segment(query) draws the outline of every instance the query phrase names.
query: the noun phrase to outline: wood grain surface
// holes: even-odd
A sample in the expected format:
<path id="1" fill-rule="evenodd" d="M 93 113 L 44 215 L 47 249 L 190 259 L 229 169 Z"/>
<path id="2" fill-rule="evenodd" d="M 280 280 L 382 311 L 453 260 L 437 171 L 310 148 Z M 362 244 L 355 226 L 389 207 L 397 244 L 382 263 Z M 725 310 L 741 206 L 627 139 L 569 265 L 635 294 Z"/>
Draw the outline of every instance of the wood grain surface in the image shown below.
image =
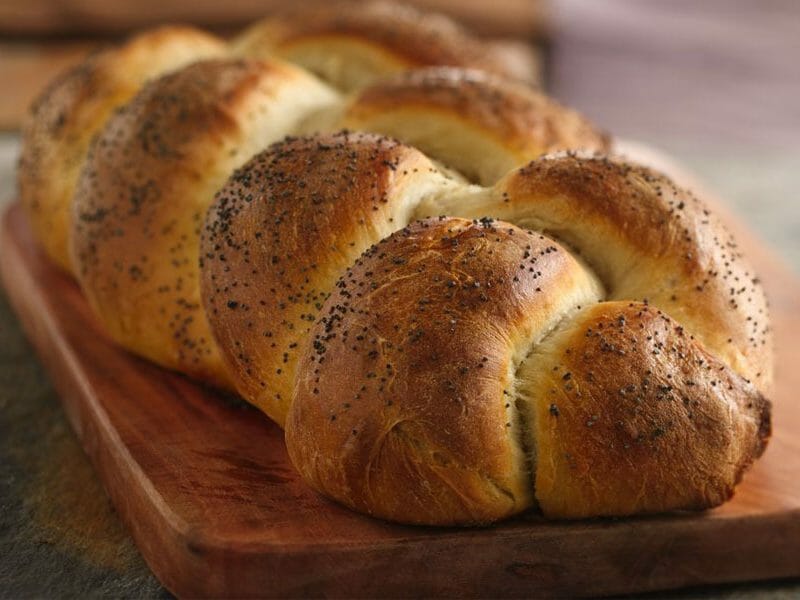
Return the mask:
<path id="1" fill-rule="evenodd" d="M 774 395 L 774 436 L 765 455 L 746 476 L 732 502 L 703 514 L 673 514 L 638 519 L 550 522 L 532 513 L 488 529 L 449 529 L 396 526 L 355 514 L 316 495 L 300 481 L 288 461 L 281 431 L 255 410 L 138 359 L 113 346 L 98 327 L 76 285 L 48 264 L 31 238 L 26 219 L 17 205 L 4 214 L 0 236 L 0 267 L 9 298 L 58 389 L 71 422 L 95 466 L 111 498 L 151 568 L 166 587 L 179 596 L 399 596 L 526 596 L 630 593 L 702 584 L 800 576 L 800 409 L 794 391 L 800 387 L 800 284 L 770 252 L 739 226 L 737 234 L 765 282 L 771 302 L 778 350 L 777 390 Z"/>

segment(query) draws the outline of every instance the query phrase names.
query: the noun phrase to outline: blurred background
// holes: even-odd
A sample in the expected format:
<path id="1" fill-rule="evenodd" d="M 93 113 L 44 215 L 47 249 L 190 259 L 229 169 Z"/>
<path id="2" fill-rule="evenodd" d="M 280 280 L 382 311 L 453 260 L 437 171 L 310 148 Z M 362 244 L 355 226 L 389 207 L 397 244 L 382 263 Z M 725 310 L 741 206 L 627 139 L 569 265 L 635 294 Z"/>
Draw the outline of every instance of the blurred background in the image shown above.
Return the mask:
<path id="1" fill-rule="evenodd" d="M 800 267 L 800 0 L 411 0 L 421 8 L 445 12 L 483 36 L 499 42 L 511 59 L 521 62 L 548 93 L 578 109 L 615 135 L 649 144 L 673 156 L 723 199 L 798 274 Z M 114 515 L 104 493 L 68 427 L 54 393 L 0 293 L 0 389 L 17 389 L 21 402 L 0 402 L 0 596 L 37 596 L 60 589 L 66 595 L 158 596 L 164 594 Z M 150 24 L 188 21 L 226 34 L 286 3 L 275 0 L 0 0 L 0 207 L 14 198 L 14 170 L 19 147 L 18 128 L 31 100 L 55 73 L 80 60 L 92 49 Z M 800 592 L 797 582 L 736 586 L 712 591 L 714 596 L 791 597 Z"/>

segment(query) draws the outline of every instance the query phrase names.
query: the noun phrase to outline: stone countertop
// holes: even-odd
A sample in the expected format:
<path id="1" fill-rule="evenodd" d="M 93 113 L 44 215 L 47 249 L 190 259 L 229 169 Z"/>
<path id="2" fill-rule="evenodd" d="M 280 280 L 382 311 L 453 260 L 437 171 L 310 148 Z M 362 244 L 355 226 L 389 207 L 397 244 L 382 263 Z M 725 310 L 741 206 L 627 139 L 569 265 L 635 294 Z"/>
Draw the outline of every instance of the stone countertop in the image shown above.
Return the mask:
<path id="1" fill-rule="evenodd" d="M 800 35 L 790 36 L 791 24 L 800 22 L 800 5 L 789 0 L 773 0 L 761 3 L 714 0 L 702 4 L 685 2 L 610 0 L 599 5 L 588 0 L 564 0 L 555 3 L 557 26 L 552 45 L 551 91 L 560 99 L 581 109 L 610 130 L 667 150 L 719 194 L 800 273 L 800 210 L 796 190 L 800 180 L 800 75 L 792 62 L 800 55 Z M 68 424 L 55 393 L 0 290 L 0 597 L 65 596 L 163 597 L 169 595 L 150 572 L 120 522 Z M 655 597 L 682 598 L 792 598 L 800 595 L 800 581 L 752 583 L 664 593 Z M 0 206 L 13 197 L 18 138 L 15 134 L 0 134 Z"/>

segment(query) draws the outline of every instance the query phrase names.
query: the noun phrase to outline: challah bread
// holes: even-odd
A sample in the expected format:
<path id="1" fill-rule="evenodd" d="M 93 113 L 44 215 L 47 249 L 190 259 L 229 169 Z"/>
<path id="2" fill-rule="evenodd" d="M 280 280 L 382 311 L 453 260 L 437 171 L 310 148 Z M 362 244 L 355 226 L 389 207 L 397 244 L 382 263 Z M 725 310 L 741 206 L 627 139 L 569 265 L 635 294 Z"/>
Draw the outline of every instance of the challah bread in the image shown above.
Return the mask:
<path id="1" fill-rule="evenodd" d="M 217 385 L 226 385 L 223 368 L 197 301 L 197 228 L 206 207 L 232 170 L 257 151 L 288 133 L 364 120 L 363 127 L 404 129 L 414 139 L 437 117 L 448 142 L 428 145 L 433 159 L 453 163 L 469 175 L 480 173 L 489 180 L 500 176 L 499 167 L 518 165 L 550 147 L 568 147 L 576 141 L 590 148 L 604 148 L 608 140 L 571 111 L 511 82 L 454 68 L 375 86 L 348 100 L 302 69 L 274 59 L 263 61 L 220 59 L 214 62 L 201 62 L 152 82 L 108 122 L 86 160 L 81 181 L 73 200 L 73 250 L 77 276 L 86 295 L 116 342 L 153 361 Z M 397 103 L 384 106 L 370 99 L 381 96 L 385 87 L 408 99 L 406 112 Z M 267 383 L 242 376 L 250 399 Z M 289 396 L 280 392 L 281 409 L 266 411 L 282 422 Z M 428 88 L 443 90 L 427 105 L 420 100 Z M 393 230 L 381 229 L 350 258 Z M 289 187 L 302 185 L 303 165 Z M 491 161 L 489 150 L 496 151 L 500 160 Z M 466 153 L 467 142 L 480 151 Z M 333 278 L 349 265 L 343 262 Z M 463 81 L 463 94 L 457 91 Z"/>
<path id="2" fill-rule="evenodd" d="M 373 245 L 336 284 L 300 360 L 295 395 L 286 430 L 291 459 L 314 488 L 361 511 L 403 521 L 443 524 L 492 521 L 532 505 L 528 458 L 520 442 L 526 426 L 516 412 L 515 372 L 534 340 L 540 339 L 582 305 L 597 303 L 603 288 L 591 274 L 551 240 L 505 224 L 503 228 L 457 219 L 442 218 L 418 222 Z M 535 266 L 535 273 L 519 268 L 521 263 Z"/>
<path id="3" fill-rule="evenodd" d="M 479 218 L 486 214 L 550 234 L 579 253 L 605 283 L 609 299 L 646 300 L 668 313 L 725 363 L 765 392 L 770 389 L 772 378 L 772 344 L 765 295 L 752 269 L 739 254 L 735 240 L 700 200 L 659 173 L 639 165 L 616 162 L 605 157 L 587 157 L 565 154 L 543 158 L 511 173 L 494 187 L 479 191 L 466 200 L 463 196 L 440 197 L 421 212 Z"/>
<path id="4" fill-rule="evenodd" d="M 375 132 L 400 139 L 453 168 L 469 179 L 488 185 L 493 184 L 514 167 L 521 165 L 543 154 L 566 149 L 582 149 L 605 152 L 610 151 L 610 137 L 598 130 L 582 116 L 529 87 L 498 76 L 476 70 L 441 67 L 410 71 L 381 81 L 358 92 L 345 109 L 340 125 L 351 129 Z"/>
<path id="5" fill-rule="evenodd" d="M 247 58 L 266 58 L 281 54 L 303 65 L 311 55 L 309 66 L 338 83 L 338 78 L 367 82 L 383 74 L 419 65 L 448 64 L 485 67 L 503 73 L 508 62 L 500 57 L 493 59 L 494 50 L 470 36 L 444 17 L 431 18 L 411 9 L 377 3 L 364 6 L 303 8 L 302 16 L 290 12 L 266 19 L 235 40 L 230 46 L 212 35 L 188 27 L 176 26 L 160 27 L 135 36 L 119 46 L 98 52 L 51 84 L 34 104 L 23 128 L 22 152 L 18 174 L 19 194 L 36 234 L 48 255 L 66 271 L 71 271 L 68 247 L 70 205 L 80 170 L 86 157 L 90 141 L 102 128 L 113 111 L 129 101 L 147 81 L 197 61 L 232 54 Z M 417 48 L 409 48 L 406 40 L 417 40 Z M 278 39 L 268 32 L 282 32 Z M 365 65 L 371 65 L 368 76 L 364 72 Z"/>
<path id="6" fill-rule="evenodd" d="M 416 150 L 370 134 L 343 134 L 287 140 L 254 157 L 228 180 L 209 211 L 201 242 L 203 298 L 211 327 L 243 395 L 287 428 L 287 441 L 294 464 L 314 487 L 350 506 L 395 520 L 433 524 L 486 522 L 528 507 L 518 467 L 522 450 L 500 444 L 532 426 L 512 408 L 528 380 L 516 380 L 516 370 L 531 370 L 523 360 L 558 322 L 559 331 L 574 321 L 584 334 L 609 311 L 639 328 L 601 347 L 638 358 L 619 372 L 617 378 L 602 352 L 590 352 L 580 375 L 592 380 L 592 360 L 605 378 L 593 393 L 618 401 L 620 383 L 643 402 L 681 402 L 682 414 L 650 403 L 626 430 L 632 442 L 654 444 L 667 431 L 682 451 L 662 460 L 662 450 L 643 452 L 636 467 L 651 473 L 687 465 L 685 486 L 665 493 L 676 481 L 665 476 L 642 499 L 623 501 L 625 482 L 611 483 L 596 497 L 570 483 L 576 498 L 571 514 L 553 496 L 550 515 L 617 514 L 709 506 L 726 499 L 744 468 L 760 452 L 769 429 L 768 403 L 742 375 L 760 372 L 759 381 L 768 382 L 771 368 L 763 295 L 753 280 L 737 306 L 730 305 L 729 290 L 714 283 L 716 272 L 735 280 L 749 272 L 733 249 L 717 250 L 726 234 L 698 202 L 654 172 L 602 158 L 544 157 L 508 175 L 492 188 L 470 186 L 446 177 Z M 564 258 L 568 267 L 549 255 L 565 252 L 547 239 L 524 250 L 510 273 L 499 245 L 509 235 L 524 235 L 509 224 L 504 235 L 494 226 L 464 250 L 458 236 L 446 236 L 455 249 L 430 276 L 423 276 L 425 262 L 443 254 L 422 232 L 414 256 L 384 252 L 380 244 L 356 263 L 357 254 L 374 242 L 443 206 L 449 214 L 476 213 L 483 204 L 489 214 L 504 205 L 524 223 L 536 221 L 580 251 L 582 258 Z M 481 354 L 478 379 L 450 391 L 467 424 L 451 420 L 453 407 L 442 408 L 452 365 L 470 368 L 473 352 Z M 483 308 L 473 308 L 471 296 L 459 295 L 473 339 L 460 336 L 459 317 L 435 290 L 467 285 Z M 431 347 L 409 341 L 449 316 L 455 331 L 434 333 Z M 410 422 L 395 432 L 404 442 L 381 443 L 403 414 Z M 562 200 L 553 187 L 573 180 L 575 198 Z M 528 400 L 531 412 L 549 397 L 535 385 Z M 701 296 L 687 293 L 700 273 L 706 279 Z M 582 261 L 597 267 L 597 275 L 574 275 Z M 760 319 L 760 337 L 750 340 L 752 319 Z M 670 299 L 666 309 L 647 303 L 649 297 Z M 625 299 L 588 310 L 598 298 Z M 354 262 L 356 274 L 334 282 Z M 704 323 L 715 306 L 726 313 Z M 579 189 L 597 179 L 595 194 Z M 497 274 L 481 261 L 499 261 Z M 578 279 L 578 291 L 569 292 L 571 279 Z M 339 313 L 348 325 L 333 327 Z M 468 462 L 485 451 L 485 462 Z M 434 441 L 430 429 L 445 429 Z M 650 378 L 654 387 L 636 390 Z M 739 349 L 729 338 L 750 344 Z M 362 396 L 373 400 L 355 409 Z M 400 304 L 389 310 L 395 292 Z M 669 330 L 653 333 L 660 322 Z"/>
<path id="7" fill-rule="evenodd" d="M 69 207 L 81 167 L 91 140 L 114 110 L 132 98 L 145 81 L 195 61 L 221 55 L 227 50 L 225 44 L 215 37 L 192 28 L 171 26 L 154 29 L 136 36 L 119 46 L 96 53 L 52 83 L 33 105 L 23 127 L 22 150 L 18 172 L 19 195 L 37 237 L 50 258 L 64 270 L 71 271 L 68 251 Z"/>
<path id="8" fill-rule="evenodd" d="M 217 385 L 229 385 L 200 303 L 198 275 L 198 234 L 207 207 L 231 172 L 265 144 L 290 132 L 306 115 L 337 99 L 329 88 L 299 68 L 284 63 L 227 59 L 200 62 L 149 83 L 132 101 L 112 116 L 92 145 L 74 197 L 72 247 L 77 276 L 86 297 L 112 337 L 123 346 L 155 362 Z"/>
<path id="9" fill-rule="evenodd" d="M 512 77 L 522 76 L 510 67 L 508 61 L 501 58 L 492 47 L 471 36 L 449 19 L 441 15 L 424 14 L 413 8 L 388 2 L 316 4 L 311 10 L 305 5 L 273 15 L 253 25 L 232 41 L 233 52 L 242 56 L 259 57 L 278 57 L 304 67 L 335 87 L 348 91 L 356 90 L 392 73 L 427 66 L 449 66 L 472 67 Z"/>
<path id="10" fill-rule="evenodd" d="M 216 386 L 233 387 L 284 427 L 291 460 L 311 486 L 350 507 L 397 521 L 436 524 L 484 524 L 538 504 L 549 517 L 616 515 L 713 506 L 728 498 L 746 466 L 763 451 L 770 427 L 771 343 L 766 305 L 757 280 L 722 227 L 692 195 L 647 168 L 591 154 L 547 154 L 563 148 L 607 152 L 611 141 L 579 115 L 499 73 L 506 71 L 485 47 L 443 20 L 420 22 L 417 13 L 375 4 L 339 15 L 327 7 L 303 18 L 288 13 L 256 25 L 227 48 L 214 38 L 183 29 L 146 34 L 118 50 L 106 52 L 45 95 L 35 111 L 45 123 L 27 129 L 20 175 L 21 194 L 49 251 L 73 268 L 92 307 L 117 343 L 146 358 Z M 56 179 L 40 186 L 50 165 Z M 490 72 L 441 65 L 481 66 Z"/>
<path id="11" fill-rule="evenodd" d="M 286 140 L 255 156 L 222 186 L 209 213 L 201 236 L 201 263 L 204 306 L 215 337 L 232 369 L 238 392 L 283 426 L 290 402 L 299 349 L 338 277 L 365 249 L 406 224 L 424 198 L 455 189 L 457 184 L 445 176 L 420 152 L 392 140 L 371 135 L 342 133 L 337 135 Z"/>
<path id="12" fill-rule="evenodd" d="M 546 516 L 564 518 L 632 514 L 714 506 L 729 497 L 744 468 L 763 451 L 769 425 L 768 404 L 753 386 L 727 368 L 660 310 L 639 302 L 597 302 L 601 292 L 593 277 L 554 240 L 505 223 L 442 218 L 415 223 L 370 248 L 342 277 L 323 309 L 300 358 L 294 401 L 287 420 L 286 439 L 292 461 L 313 488 L 360 511 L 396 521 L 427 524 L 480 524 L 506 517 L 537 503 Z"/>

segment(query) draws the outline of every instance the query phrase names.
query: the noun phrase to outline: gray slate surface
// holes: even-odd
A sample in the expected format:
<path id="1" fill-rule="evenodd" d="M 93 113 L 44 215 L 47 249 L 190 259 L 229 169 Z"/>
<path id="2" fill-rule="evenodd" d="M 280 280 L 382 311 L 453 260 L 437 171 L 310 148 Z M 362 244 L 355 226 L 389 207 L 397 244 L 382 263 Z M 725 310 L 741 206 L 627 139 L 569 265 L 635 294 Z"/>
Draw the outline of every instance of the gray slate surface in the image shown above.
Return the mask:
<path id="1" fill-rule="evenodd" d="M 4 292 L 0 292 L 0 597 L 163 597 L 167 595 L 145 564 L 114 511 L 68 423 L 54 391 L 8 304 Z"/>

